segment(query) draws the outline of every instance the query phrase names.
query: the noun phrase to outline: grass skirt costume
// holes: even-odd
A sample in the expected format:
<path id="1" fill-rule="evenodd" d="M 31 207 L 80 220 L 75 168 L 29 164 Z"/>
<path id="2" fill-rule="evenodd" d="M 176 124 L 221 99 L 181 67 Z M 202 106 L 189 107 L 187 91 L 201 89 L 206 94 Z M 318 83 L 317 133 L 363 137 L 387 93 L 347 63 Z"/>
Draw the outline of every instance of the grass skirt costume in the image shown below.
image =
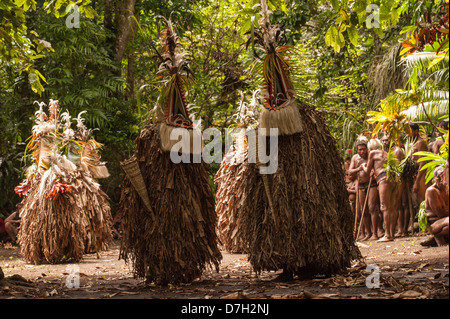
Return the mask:
<path id="1" fill-rule="evenodd" d="M 245 162 L 245 173 L 241 184 L 243 196 L 240 209 L 242 232 L 249 246 L 249 261 L 256 272 L 282 269 L 286 272 L 304 277 L 308 277 L 318 274 L 333 274 L 351 265 L 351 261 L 360 257 L 360 252 L 355 244 L 352 227 L 353 216 L 349 205 L 340 155 L 320 113 L 307 105 L 298 105 L 289 76 L 289 67 L 282 54 L 286 47 L 275 49 L 283 34 L 279 25 L 271 26 L 266 1 L 261 1 L 262 17 L 259 21 L 262 33 L 255 33 L 256 41 L 267 51 L 263 61 L 263 68 L 266 87 L 264 92 L 266 103 L 258 121 L 258 131 L 262 128 L 278 128 L 278 167 L 275 173 L 262 175 L 259 169 L 263 164 Z M 266 146 L 270 144 L 268 137 Z"/>
<path id="2" fill-rule="evenodd" d="M 65 126 L 61 125 L 58 115 L 59 106 L 57 101 L 51 100 L 49 107 L 49 120 L 42 109 L 44 104 L 40 103 L 40 109 L 36 114 L 36 124 L 33 128 L 33 135 L 26 149 L 32 151 L 35 162 L 27 171 L 26 178 L 15 190 L 23 198 L 22 202 L 23 206 L 20 212 L 21 222 L 18 235 L 18 241 L 22 254 L 27 261 L 36 264 L 49 263 L 76 262 L 80 261 L 85 253 L 96 252 L 107 249 L 112 240 L 111 227 L 112 218 L 108 198 L 95 179 L 104 178 L 109 175 L 105 165 L 99 161 L 98 150 L 101 146 L 90 135 L 90 131 L 85 128 L 81 115 L 77 118 L 79 130 L 75 131 L 70 128 L 70 116 L 67 111 L 60 116 L 66 120 Z"/>
<path id="3" fill-rule="evenodd" d="M 242 223 L 240 209 L 243 192 L 242 183 L 242 179 L 246 172 L 248 165 L 243 165 L 248 159 L 248 142 L 245 133 L 247 129 L 253 129 L 257 124 L 256 118 L 260 108 L 259 96 L 260 90 L 255 90 L 250 103 L 244 102 L 244 93 L 241 91 L 241 101 L 237 111 L 232 117 L 237 127 L 231 132 L 236 138 L 236 142 L 232 145 L 223 159 L 214 180 L 217 185 L 215 198 L 217 218 L 217 230 L 220 242 L 222 248 L 229 252 L 236 253 L 246 253 L 248 249 L 247 243 L 242 237 L 241 231 Z"/>
<path id="4" fill-rule="evenodd" d="M 299 111 L 303 120 L 303 131 L 292 135 L 278 136 L 278 168 L 275 173 L 267 176 L 269 192 L 268 197 L 262 174 L 259 173 L 259 165 L 245 162 L 242 169 L 247 172 L 242 179 L 242 203 L 240 208 L 242 231 L 249 246 L 249 260 L 255 271 L 283 269 L 300 275 L 331 274 L 350 266 L 351 261 L 359 257 L 359 251 L 355 244 L 352 227 L 353 217 L 348 201 L 339 154 L 335 146 L 335 141 L 326 129 L 322 118 L 318 112 L 303 106 Z M 269 202 L 270 195 L 273 205 L 273 214 Z"/>
<path id="5" fill-rule="evenodd" d="M 233 253 L 246 253 L 247 249 L 247 245 L 241 234 L 240 228 L 242 227 L 242 222 L 240 216 L 240 203 L 242 196 L 242 178 L 246 173 L 247 166 L 240 162 L 235 160 L 235 157 L 239 155 L 236 150 L 230 150 L 226 155 L 222 162 L 220 167 L 215 176 L 215 181 L 217 184 L 215 203 L 215 207 L 217 215 L 217 231 L 222 248 Z M 246 153 L 242 156 L 246 156 Z"/>
<path id="6" fill-rule="evenodd" d="M 204 163 L 178 164 L 173 163 L 170 158 L 170 153 L 162 150 L 159 132 L 157 124 L 145 127 L 136 141 L 136 153 L 125 165 L 132 163 L 137 163 L 142 177 L 141 181 L 148 191 L 146 201 L 149 205 L 149 210 L 127 175 L 124 180 L 122 194 L 118 209 L 123 211 L 123 231 L 121 257 L 132 261 L 136 277 L 145 277 L 148 282 L 155 281 L 162 284 L 173 283 L 190 282 L 201 275 L 207 264 L 214 264 L 217 270 L 221 255 L 217 247 L 217 238 L 214 227 L 216 219 L 213 194 L 208 182 L 208 169 Z"/>
<path id="7" fill-rule="evenodd" d="M 126 173 L 117 213 L 123 217 L 123 233 L 120 257 L 132 263 L 135 277 L 145 278 L 148 283 L 153 282 L 157 284 L 174 284 L 190 282 L 199 277 L 208 266 L 214 266 L 217 271 L 222 257 L 218 247 L 217 235 L 215 231 L 216 219 L 214 208 L 214 197 L 208 181 L 208 166 L 203 162 L 193 164 L 192 152 L 189 153 L 190 163 L 173 163 L 170 151 L 176 142 L 169 140 L 170 131 L 181 128 L 191 145 L 196 137 L 201 139 L 200 131 L 189 119 L 183 92 L 183 61 L 179 56 L 175 35 L 169 19 L 167 30 L 162 34 L 165 45 L 164 60 L 159 69 L 168 74 L 169 79 L 166 83 L 158 106 L 157 123 L 149 125 L 142 130 L 136 141 L 136 152 L 131 158 L 121 164 Z"/>

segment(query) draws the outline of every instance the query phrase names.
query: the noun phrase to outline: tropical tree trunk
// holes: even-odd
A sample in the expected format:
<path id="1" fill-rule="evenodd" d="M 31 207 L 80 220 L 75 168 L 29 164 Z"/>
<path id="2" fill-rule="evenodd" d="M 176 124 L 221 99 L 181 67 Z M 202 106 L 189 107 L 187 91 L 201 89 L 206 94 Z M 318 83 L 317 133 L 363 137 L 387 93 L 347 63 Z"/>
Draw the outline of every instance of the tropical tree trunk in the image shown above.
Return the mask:
<path id="1" fill-rule="evenodd" d="M 109 29 L 114 35 L 114 39 L 111 39 L 112 46 L 111 47 L 113 58 L 117 63 L 121 63 L 125 53 L 126 47 L 137 27 L 136 23 L 132 17 L 134 14 L 136 3 L 140 0 L 106 0 L 104 10 L 104 22 L 105 28 Z M 117 75 L 120 75 L 120 71 L 116 71 Z"/>
<path id="2" fill-rule="evenodd" d="M 121 62 L 124 55 L 126 47 L 132 33 L 132 24 L 134 27 L 134 21 L 132 17 L 134 14 L 134 10 L 137 0 L 116 0 L 115 8 L 115 12 L 116 38 L 115 47 L 116 61 Z"/>

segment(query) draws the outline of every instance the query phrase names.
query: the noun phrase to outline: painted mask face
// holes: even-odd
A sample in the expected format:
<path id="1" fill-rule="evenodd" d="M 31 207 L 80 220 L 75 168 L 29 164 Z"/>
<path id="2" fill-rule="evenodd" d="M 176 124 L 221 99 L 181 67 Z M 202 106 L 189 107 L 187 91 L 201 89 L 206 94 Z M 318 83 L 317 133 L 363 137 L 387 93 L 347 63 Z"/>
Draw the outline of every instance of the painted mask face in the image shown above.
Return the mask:
<path id="1" fill-rule="evenodd" d="M 189 113 L 186 101 L 185 93 L 183 88 L 189 79 L 189 75 L 190 71 L 187 63 L 184 58 L 185 54 L 180 52 L 176 34 L 170 20 L 168 22 L 168 28 L 162 32 L 162 40 L 164 51 L 160 56 L 162 61 L 159 67 L 159 73 L 162 73 L 167 80 L 166 84 L 163 90 L 162 96 L 164 96 L 162 103 L 162 108 L 164 115 L 164 121 L 167 125 L 186 128 L 193 128 L 193 123 L 189 117 Z"/>
<path id="2" fill-rule="evenodd" d="M 288 65 L 279 55 L 275 53 L 267 54 L 265 61 L 264 60 L 265 77 L 268 95 L 266 107 L 271 110 L 275 110 L 283 107 L 290 101 L 293 96 L 293 90 L 291 82 L 287 71 Z"/>
<path id="3" fill-rule="evenodd" d="M 169 94 L 167 98 L 167 101 L 165 113 L 166 124 L 178 127 L 188 128 L 192 128 L 193 124 L 189 117 L 189 113 L 188 111 L 185 96 L 181 84 L 178 79 L 175 79 L 173 84 L 169 89 Z"/>
<path id="4" fill-rule="evenodd" d="M 289 71 L 290 67 L 286 57 L 289 53 L 289 46 L 280 46 L 281 39 L 285 39 L 283 27 L 279 25 L 271 25 L 269 17 L 270 12 L 265 1 L 261 1 L 261 19 L 258 20 L 260 28 L 254 32 L 254 41 L 266 52 L 263 61 L 263 74 L 265 82 L 265 87 L 262 92 L 265 99 L 264 108 L 262 109 L 258 119 L 258 127 L 262 129 L 277 129 L 278 135 L 292 135 L 303 131 L 302 121 L 302 116 L 299 111 L 300 107 L 296 101 L 294 88 L 291 81 Z"/>
<path id="5" fill-rule="evenodd" d="M 266 55 L 263 62 L 263 68 L 266 87 L 266 102 L 265 107 L 270 110 L 276 110 L 285 107 L 293 98 L 294 94 L 294 90 L 289 73 L 289 65 L 283 55 L 286 47 L 277 47 L 283 37 L 285 31 L 278 25 L 271 25 L 267 22 L 261 24 L 262 34 L 257 36 L 257 40 L 266 49 Z"/>

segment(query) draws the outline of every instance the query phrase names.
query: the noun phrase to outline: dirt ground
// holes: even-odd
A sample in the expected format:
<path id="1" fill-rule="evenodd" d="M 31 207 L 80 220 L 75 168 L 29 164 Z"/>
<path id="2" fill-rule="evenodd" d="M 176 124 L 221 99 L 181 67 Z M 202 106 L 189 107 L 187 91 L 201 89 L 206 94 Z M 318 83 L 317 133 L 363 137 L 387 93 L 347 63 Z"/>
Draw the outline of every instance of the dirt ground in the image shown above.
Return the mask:
<path id="1" fill-rule="evenodd" d="M 86 255 L 82 262 L 76 264 L 40 265 L 29 264 L 23 259 L 17 246 L 6 245 L 0 246 L 0 266 L 4 274 L 4 278 L 0 275 L 0 299 L 153 299 L 305 299 L 449 299 L 449 246 L 424 248 L 420 243 L 428 238 L 422 234 L 410 237 L 398 238 L 394 242 L 381 243 L 373 241 L 358 243 L 365 263 L 356 263 L 344 272 L 328 278 L 317 277 L 310 280 L 295 280 L 291 282 L 277 282 L 273 280 L 280 272 L 264 272 L 258 275 L 252 272 L 245 254 L 231 254 L 224 251 L 219 272 L 208 270 L 198 279 L 191 283 L 174 286 L 158 287 L 152 284 L 146 286 L 141 279 L 133 278 L 132 265 L 118 259 L 120 242 L 116 241 L 107 251 L 100 252 L 99 260 L 95 254 Z M 79 288 L 75 287 L 76 281 L 71 281 L 75 268 L 79 273 Z"/>

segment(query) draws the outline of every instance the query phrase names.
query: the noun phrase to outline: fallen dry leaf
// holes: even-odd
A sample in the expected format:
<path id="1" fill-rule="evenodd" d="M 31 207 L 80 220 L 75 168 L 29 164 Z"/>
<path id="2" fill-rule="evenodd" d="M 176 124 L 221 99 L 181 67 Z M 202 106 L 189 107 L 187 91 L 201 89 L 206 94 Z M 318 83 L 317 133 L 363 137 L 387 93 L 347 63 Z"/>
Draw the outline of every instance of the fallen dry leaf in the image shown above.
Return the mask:
<path id="1" fill-rule="evenodd" d="M 397 293 L 392 296 L 393 299 L 403 299 L 418 298 L 422 296 L 422 293 L 414 290 L 409 290 L 399 293 Z"/>
<path id="2" fill-rule="evenodd" d="M 247 299 L 247 297 L 241 292 L 236 292 L 232 293 L 228 295 L 221 297 L 221 299 Z"/>

